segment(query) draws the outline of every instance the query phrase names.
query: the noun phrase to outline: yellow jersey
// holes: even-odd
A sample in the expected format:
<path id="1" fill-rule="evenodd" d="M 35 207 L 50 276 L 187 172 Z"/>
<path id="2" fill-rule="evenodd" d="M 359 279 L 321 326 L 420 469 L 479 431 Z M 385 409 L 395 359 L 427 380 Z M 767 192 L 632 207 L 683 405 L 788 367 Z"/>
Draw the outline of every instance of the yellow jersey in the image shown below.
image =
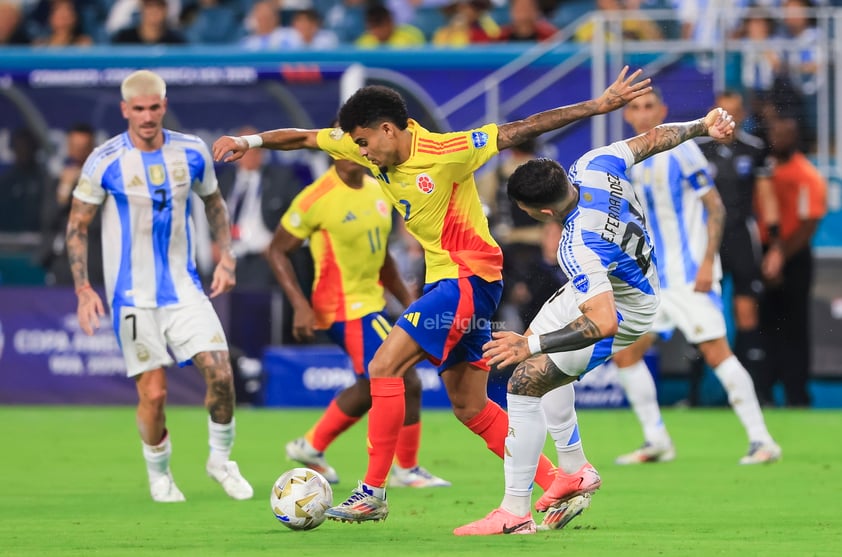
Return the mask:
<path id="1" fill-rule="evenodd" d="M 382 311 L 385 306 L 384 289 L 380 279 L 380 273 L 387 251 L 387 242 L 392 226 L 391 208 L 376 180 L 365 175 L 362 188 L 354 189 L 344 183 L 337 173 L 335 167 L 331 167 L 328 171 L 298 194 L 281 220 L 281 225 L 292 235 L 302 240 L 309 239 L 315 270 L 311 299 L 316 318 L 316 328 L 327 329 L 333 322 L 354 320 L 374 312 Z"/>
<path id="2" fill-rule="evenodd" d="M 409 158 L 398 166 L 381 169 L 364 158 L 350 136 L 339 129 L 323 129 L 318 132 L 318 146 L 335 158 L 352 160 L 370 169 L 394 207 L 405 220 L 407 229 L 421 244 L 425 251 L 426 283 L 445 279 L 463 278 L 476 275 L 489 282 L 502 279 L 502 251 L 491 235 L 476 188 L 473 172 L 498 153 L 497 144 L 498 127 L 494 123 L 473 130 L 440 134 L 428 131 L 410 118 L 408 128 L 412 135 L 412 149 Z"/>

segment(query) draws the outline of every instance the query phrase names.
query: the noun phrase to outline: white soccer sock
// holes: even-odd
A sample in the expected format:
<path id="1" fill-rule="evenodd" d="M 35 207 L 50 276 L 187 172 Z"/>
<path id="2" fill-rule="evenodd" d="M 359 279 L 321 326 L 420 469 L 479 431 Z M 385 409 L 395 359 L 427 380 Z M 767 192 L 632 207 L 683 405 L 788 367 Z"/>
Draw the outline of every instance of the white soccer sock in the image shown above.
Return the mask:
<path id="1" fill-rule="evenodd" d="M 662 419 L 657 399 L 657 392 L 655 384 L 649 369 L 645 361 L 641 360 L 630 366 L 618 369 L 618 378 L 625 392 L 626 397 L 635 413 L 643 429 L 644 438 L 647 442 L 657 445 L 671 444 L 671 440 Z"/>
<path id="2" fill-rule="evenodd" d="M 544 414 L 541 408 L 541 399 L 537 397 L 511 394 L 507 394 L 509 428 L 505 443 L 504 465 L 505 479 L 505 494 L 501 507 L 518 516 L 524 516 L 531 513 L 531 500 L 532 486 L 539 458 L 546 440 L 547 429 Z"/>
<path id="3" fill-rule="evenodd" d="M 727 393 L 729 402 L 744 427 L 750 442 L 772 442 L 772 438 L 767 429 L 750 375 L 736 357 L 732 355 L 713 370 Z"/>
<path id="4" fill-rule="evenodd" d="M 234 442 L 235 432 L 235 421 L 233 417 L 230 423 L 226 424 L 219 424 L 214 422 L 208 416 L 208 424 L 210 455 L 209 454 L 208 465 L 215 467 L 220 467 L 229 461 Z"/>
<path id="5" fill-rule="evenodd" d="M 169 432 L 167 432 L 163 440 L 158 445 L 149 445 L 142 441 L 142 450 L 145 461 L 150 484 L 159 478 L 168 474 L 169 468 L 169 462 L 172 451 Z"/>
<path id="6" fill-rule="evenodd" d="M 566 474 L 576 473 L 588 461 L 584 453 L 579 433 L 575 408 L 575 393 L 572 383 L 557 388 L 545 394 L 541 399 L 548 430 L 555 443 L 558 457 L 558 466 Z"/>

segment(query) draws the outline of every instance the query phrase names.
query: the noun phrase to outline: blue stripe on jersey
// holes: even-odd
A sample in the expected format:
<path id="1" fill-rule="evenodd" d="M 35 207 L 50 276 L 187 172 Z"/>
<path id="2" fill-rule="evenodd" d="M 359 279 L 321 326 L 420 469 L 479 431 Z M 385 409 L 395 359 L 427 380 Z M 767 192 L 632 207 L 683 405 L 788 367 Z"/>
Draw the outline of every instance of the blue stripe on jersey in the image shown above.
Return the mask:
<path id="1" fill-rule="evenodd" d="M 190 226 L 190 220 L 192 213 L 192 196 L 188 194 L 186 206 L 185 222 L 187 237 L 187 270 L 197 288 L 201 291 L 203 291 L 201 280 L 192 255 L 192 238 Z M 205 158 L 201 152 L 193 149 L 185 149 L 185 155 L 187 159 L 191 185 L 197 182 L 203 181 L 205 173 Z M 179 139 L 187 139 L 184 136 Z"/>
<path id="2" fill-rule="evenodd" d="M 614 337 L 610 337 L 604 338 L 594 344 L 592 354 L 585 371 L 590 371 L 605 362 L 611 356 Z"/>
<path id="3" fill-rule="evenodd" d="M 669 187 L 674 209 L 676 216 L 686 282 L 693 282 L 698 270 L 689 248 L 690 243 L 687 229 L 685 225 L 685 208 L 683 202 L 683 182 L 685 178 L 683 171 L 676 157 L 671 156 L 669 159 L 668 180 Z"/>
<path id="4" fill-rule="evenodd" d="M 162 151 L 158 150 L 154 152 L 142 152 L 141 156 L 146 174 L 149 193 L 152 203 L 152 239 L 156 280 L 156 303 L 158 307 L 179 302 L 177 296 L 169 264 L 169 247 L 172 230 L 172 193 Z"/>
<path id="5" fill-rule="evenodd" d="M 644 192 L 646 207 L 648 228 L 653 238 L 654 249 L 654 253 L 658 254 L 658 246 L 662 246 L 661 249 L 664 249 L 665 244 L 655 210 L 655 203 L 651 186 L 644 186 Z M 661 288 L 667 288 L 669 282 L 665 272 L 665 268 L 658 266 L 657 269 Z"/>
<path id="6" fill-rule="evenodd" d="M 190 224 L 190 216 L 192 212 L 192 196 L 188 194 L 185 206 L 185 221 L 187 244 L 187 270 L 192 279 L 194 284 L 200 292 L 204 290 L 195 264 L 195 258 L 193 255 L 193 242 Z"/>
<path id="7" fill-rule="evenodd" d="M 646 294 L 654 295 L 654 289 L 634 259 L 629 255 L 621 250 L 619 245 L 605 241 L 600 234 L 592 231 L 583 230 L 582 235 L 585 245 L 599 257 L 603 266 L 607 268 L 615 262 L 616 266 L 609 274 Z"/>
<path id="8" fill-rule="evenodd" d="M 576 262 L 573 245 L 575 226 L 575 219 L 580 214 L 578 206 L 566 217 L 564 227 L 566 233 L 562 235 L 561 241 L 559 247 L 559 251 L 561 267 L 570 280 L 582 273 L 582 267 Z"/>
<path id="9" fill-rule="evenodd" d="M 130 203 L 126 192 L 119 158 L 115 159 L 104 172 L 102 178 L 102 183 L 104 187 L 113 197 L 120 224 L 121 257 L 111 304 L 115 312 L 119 313 L 119 308 L 125 305 L 133 305 L 133 272 L 130 251 L 125 248 L 132 245 L 132 233 Z"/>
<path id="10" fill-rule="evenodd" d="M 723 304 L 723 300 L 720 292 L 718 292 L 715 290 L 711 290 L 706 293 L 711 300 L 716 306 L 719 311 L 723 311 L 724 309 Z"/>
<path id="11" fill-rule="evenodd" d="M 623 179 L 629 180 L 626 174 L 627 169 L 625 160 L 620 157 L 613 155 L 604 154 L 595 157 L 588 162 L 586 170 L 605 171 Z"/>

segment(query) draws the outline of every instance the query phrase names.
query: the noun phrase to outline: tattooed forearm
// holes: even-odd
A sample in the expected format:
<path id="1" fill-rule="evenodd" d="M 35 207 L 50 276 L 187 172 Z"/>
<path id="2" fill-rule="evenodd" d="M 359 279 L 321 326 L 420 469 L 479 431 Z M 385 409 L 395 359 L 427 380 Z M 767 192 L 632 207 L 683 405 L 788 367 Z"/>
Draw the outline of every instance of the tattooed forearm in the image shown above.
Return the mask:
<path id="1" fill-rule="evenodd" d="M 633 138 L 627 142 L 635 157 L 635 162 L 637 163 L 653 155 L 673 148 L 689 139 L 707 134 L 707 129 L 702 118 L 691 122 L 663 124 Z"/>
<path id="2" fill-rule="evenodd" d="M 558 129 L 568 124 L 600 113 L 598 104 L 593 99 L 572 105 L 557 108 L 535 114 L 521 120 L 504 124 L 499 126 L 497 145 L 499 150 L 517 145 L 528 139 L 534 138 L 548 131 Z"/>
<path id="3" fill-rule="evenodd" d="M 602 333 L 597 325 L 586 315 L 582 315 L 562 329 L 552 332 L 543 334 L 539 336 L 540 346 L 542 353 L 548 353 L 577 350 L 591 345 L 605 337 Z"/>
<path id="4" fill-rule="evenodd" d="M 553 389 L 576 379 L 564 373 L 557 367 L 547 355 L 541 355 L 527 360 L 517 366 L 508 383 L 508 392 L 512 394 L 539 397 Z"/>
<path id="5" fill-rule="evenodd" d="M 204 198 L 205 210 L 213 240 L 216 242 L 219 248 L 222 253 L 231 253 L 231 237 L 230 222 L 227 207 L 218 189 L 216 192 Z"/>
<path id="6" fill-rule="evenodd" d="M 194 364 L 198 367 L 206 381 L 206 392 L 205 405 L 213 422 L 225 424 L 231 422 L 235 402 L 233 377 L 229 354 L 227 351 L 211 351 L 209 352 L 202 352 L 193 357 Z"/>
<path id="7" fill-rule="evenodd" d="M 98 206 L 73 199 L 66 232 L 66 249 L 75 287 L 80 288 L 89 283 L 88 272 L 88 228 L 96 213 Z"/>

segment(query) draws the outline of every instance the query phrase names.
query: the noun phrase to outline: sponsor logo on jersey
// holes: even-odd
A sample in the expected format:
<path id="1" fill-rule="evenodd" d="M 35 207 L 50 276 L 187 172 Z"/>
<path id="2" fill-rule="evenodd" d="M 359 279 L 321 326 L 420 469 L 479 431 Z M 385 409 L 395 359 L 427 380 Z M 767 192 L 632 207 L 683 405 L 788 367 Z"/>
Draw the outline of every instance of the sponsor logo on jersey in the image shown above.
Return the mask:
<path id="1" fill-rule="evenodd" d="M 333 129 L 329 132 L 329 137 L 334 140 L 337 141 L 341 140 L 341 139 L 344 134 L 344 133 L 341 128 L 338 127 Z"/>
<path id="2" fill-rule="evenodd" d="M 216 344 L 222 344 L 224 343 L 224 339 L 221 333 L 218 332 L 214 334 L 210 340 L 211 343 Z"/>
<path id="3" fill-rule="evenodd" d="M 153 185 L 158 186 L 164 184 L 166 177 L 165 171 L 163 165 L 158 164 L 152 165 L 148 168 L 149 180 Z"/>
<path id="4" fill-rule="evenodd" d="M 584 274 L 580 274 L 573 278 L 572 281 L 573 284 L 576 289 L 583 293 L 587 293 L 589 289 L 589 281 L 588 276 Z"/>
<path id="5" fill-rule="evenodd" d="M 416 185 L 421 192 L 426 194 L 430 194 L 435 190 L 435 185 L 431 177 L 425 173 L 426 174 L 420 174 L 416 179 Z"/>
<path id="6" fill-rule="evenodd" d="M 140 187 L 144 185 L 144 181 L 137 175 L 135 175 L 130 182 L 129 181 L 128 187 Z"/>
<path id="7" fill-rule="evenodd" d="M 472 141 L 475 148 L 482 148 L 487 144 L 488 140 L 488 135 L 486 132 L 478 131 L 474 131 L 471 135 Z"/>
<path id="8" fill-rule="evenodd" d="M 350 222 L 356 220 L 357 220 L 357 218 L 353 213 L 352 211 L 348 211 L 347 213 L 341 222 L 343 223 Z"/>
<path id="9" fill-rule="evenodd" d="M 406 313 L 403 317 L 410 323 L 415 327 L 417 327 L 420 317 L 420 312 L 412 312 Z"/>

